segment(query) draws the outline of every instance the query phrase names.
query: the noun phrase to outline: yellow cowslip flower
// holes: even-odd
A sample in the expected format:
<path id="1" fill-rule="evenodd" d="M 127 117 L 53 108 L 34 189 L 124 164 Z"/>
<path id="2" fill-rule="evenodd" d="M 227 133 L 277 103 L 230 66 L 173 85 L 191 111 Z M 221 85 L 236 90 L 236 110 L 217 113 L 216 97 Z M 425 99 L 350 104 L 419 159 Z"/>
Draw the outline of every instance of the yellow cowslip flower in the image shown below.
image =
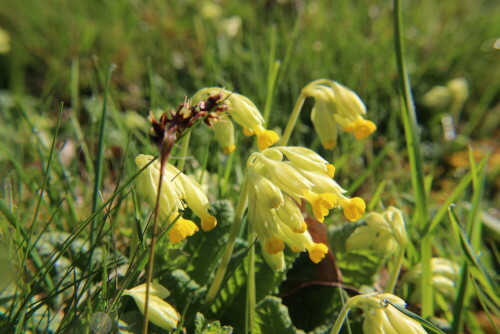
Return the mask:
<path id="1" fill-rule="evenodd" d="M 194 222 L 180 217 L 179 212 L 183 210 L 188 206 L 201 220 L 201 226 L 204 231 L 208 231 L 215 227 L 217 223 L 216 218 L 208 213 L 209 206 L 209 202 L 200 185 L 192 178 L 184 174 L 172 165 L 167 163 L 164 169 L 161 192 L 159 200 L 159 219 L 170 224 L 174 224 L 169 231 L 169 237 L 172 243 L 179 242 L 198 231 L 198 228 Z M 160 165 L 159 161 L 153 161 L 137 178 L 136 185 L 137 191 L 150 206 L 154 207 L 156 202 L 160 171 Z M 135 161 L 138 169 L 142 169 L 152 161 L 154 157 L 141 154 L 136 157 Z"/>
<path id="2" fill-rule="evenodd" d="M 318 264 L 328 251 L 328 247 L 323 244 L 314 243 L 307 229 L 306 223 L 298 204 L 303 200 L 308 201 L 311 205 L 314 215 L 319 221 L 323 222 L 329 211 L 335 207 L 344 207 L 344 213 L 348 219 L 352 219 L 356 215 L 358 219 L 364 211 L 364 201 L 359 198 L 350 199 L 343 195 L 345 191 L 332 179 L 334 167 L 313 151 L 302 147 L 277 147 L 266 149 L 259 153 L 253 153 L 247 161 L 248 207 L 249 220 L 254 226 L 255 231 L 260 239 L 266 260 L 274 270 L 279 270 L 283 267 L 283 263 L 279 257 L 283 255 L 285 244 L 295 251 L 307 251 L 311 260 Z M 353 207 L 360 208 L 359 210 L 352 209 Z"/>
<path id="3" fill-rule="evenodd" d="M 369 293 L 371 294 L 360 295 L 349 298 L 345 303 L 351 308 L 358 308 L 362 309 L 365 317 L 363 324 L 363 334 L 385 334 L 392 333 L 397 334 L 401 333 L 410 334 L 423 334 L 427 333 L 420 323 L 406 315 L 387 302 L 388 301 L 404 308 L 407 304 L 401 298 L 389 293 Z"/>
<path id="4" fill-rule="evenodd" d="M 179 218 L 173 224 L 173 225 L 168 232 L 169 238 L 172 243 L 176 243 L 181 241 L 190 236 L 191 236 L 199 230 L 197 226 L 194 222 L 185 219 L 179 216 Z"/>
<path id="5" fill-rule="evenodd" d="M 257 145 L 260 151 L 272 145 L 278 141 L 279 137 L 277 133 L 271 130 L 267 130 L 263 127 L 264 119 L 255 105 L 251 100 L 244 96 L 236 93 L 231 92 L 222 88 L 213 87 L 202 89 L 195 94 L 192 99 L 194 104 L 205 99 L 209 96 L 220 94 L 225 104 L 229 107 L 228 112 L 234 121 L 243 127 L 243 131 L 246 136 L 257 135 Z M 224 151 L 231 153 L 234 149 L 228 149 L 227 143 L 233 143 L 229 145 L 234 145 L 234 134 L 230 134 L 228 129 L 226 129 L 226 136 L 232 135 L 233 139 L 225 138 L 222 140 L 218 138 L 219 142 L 223 147 Z M 215 130 L 219 131 L 223 130 Z"/>
<path id="6" fill-rule="evenodd" d="M 382 255 L 390 255 L 400 247 L 405 247 L 407 240 L 405 225 L 401 211 L 394 207 L 389 207 L 386 211 L 381 214 L 374 212 L 369 213 L 366 218 L 366 224 L 357 228 L 349 237 L 346 242 L 347 249 L 351 250 L 369 248 Z"/>
<path id="7" fill-rule="evenodd" d="M 436 257 L 431 259 L 431 279 L 432 285 L 435 291 L 435 297 L 442 296 L 449 302 L 454 301 L 456 290 L 456 286 L 455 282 L 457 282 L 459 277 L 459 266 L 451 260 L 444 258 L 438 258 Z M 420 302 L 421 292 L 421 287 L 419 283 L 421 279 L 422 272 L 421 263 L 418 263 L 405 273 L 402 279 L 403 282 L 413 283 L 415 288 L 413 289 L 409 299 L 412 303 L 416 303 Z M 437 305 L 443 305 L 443 303 L 437 303 Z"/>
<path id="8" fill-rule="evenodd" d="M 337 144 L 337 125 L 340 125 L 344 131 L 354 133 L 355 139 L 364 139 L 376 130 L 376 125 L 372 122 L 363 118 L 366 113 L 366 107 L 356 93 L 344 86 L 334 81 L 325 79 L 320 79 L 312 82 L 303 88 L 301 92 L 301 96 L 314 98 L 315 103 L 311 113 L 311 119 L 318 135 L 324 148 L 329 149 L 334 148 Z"/>
<path id="9" fill-rule="evenodd" d="M 232 121 L 228 117 L 224 117 L 220 119 L 215 123 L 214 122 L 213 128 L 216 138 L 222 148 L 225 154 L 231 154 L 235 150 L 234 133 L 234 127 Z"/>
<path id="10" fill-rule="evenodd" d="M 462 108 L 469 95 L 469 90 L 467 81 L 463 78 L 457 78 L 447 82 L 446 86 L 437 85 L 423 95 L 422 100 L 423 104 L 428 108 L 440 110 L 450 108 L 457 112 Z"/>
<path id="11" fill-rule="evenodd" d="M 148 306 L 148 320 L 157 326 L 169 331 L 176 328 L 180 319 L 180 315 L 170 304 L 163 300 L 170 294 L 166 288 L 157 283 L 151 283 L 150 286 Z M 146 288 L 146 284 L 142 284 L 129 290 L 124 290 L 123 296 L 131 296 L 135 301 L 141 312 L 143 315 L 145 310 Z"/>

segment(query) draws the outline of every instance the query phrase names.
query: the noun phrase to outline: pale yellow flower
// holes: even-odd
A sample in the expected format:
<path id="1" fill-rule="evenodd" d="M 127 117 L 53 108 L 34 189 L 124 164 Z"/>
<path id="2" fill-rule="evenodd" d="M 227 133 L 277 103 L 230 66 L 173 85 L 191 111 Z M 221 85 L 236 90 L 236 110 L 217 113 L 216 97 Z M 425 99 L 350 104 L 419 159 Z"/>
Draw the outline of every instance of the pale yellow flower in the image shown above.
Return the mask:
<path id="1" fill-rule="evenodd" d="M 234 121 L 243 127 L 243 133 L 247 136 L 257 135 L 257 145 L 260 151 L 272 145 L 278 141 L 279 137 L 277 133 L 271 130 L 266 130 L 264 127 L 264 120 L 258 109 L 252 101 L 245 96 L 226 90 L 223 88 L 211 87 L 213 88 L 205 88 L 197 92 L 192 99 L 194 104 L 205 99 L 209 96 L 218 94 L 222 95 L 222 99 L 229 108 L 228 113 Z M 222 146 L 225 152 L 231 153 L 235 149 L 230 147 L 234 144 L 234 135 L 230 134 L 230 130 L 226 130 L 226 135 L 229 136 L 231 135 L 233 139 L 226 138 L 222 140 L 218 139 Z M 228 143 L 232 143 L 228 147 Z"/>
<path id="2" fill-rule="evenodd" d="M 420 323 L 406 315 L 387 302 L 388 301 L 403 308 L 407 304 L 400 298 L 392 294 L 386 293 L 369 293 L 371 294 L 360 295 L 349 298 L 346 303 L 351 309 L 355 307 L 362 309 L 365 317 L 363 324 L 363 334 L 423 334 L 427 333 Z"/>
<path id="3" fill-rule="evenodd" d="M 342 127 L 344 131 L 353 133 L 356 139 L 362 139 L 367 137 L 376 130 L 376 125 L 372 122 L 363 118 L 366 113 L 366 108 L 364 104 L 357 94 L 348 88 L 334 81 L 325 79 L 320 79 L 312 82 L 302 89 L 301 94 L 304 97 L 313 97 L 315 102 L 311 114 L 311 119 L 318 135 L 324 148 L 329 149 L 334 148 L 337 144 L 337 126 Z"/>
<path id="4" fill-rule="evenodd" d="M 372 249 L 376 252 L 382 255 L 390 255 L 400 247 L 405 247 L 407 240 L 405 225 L 401 211 L 393 207 L 389 207 L 385 212 L 381 213 L 371 212 L 366 217 L 366 224 L 357 228 L 349 237 L 346 242 L 346 247 L 351 250 L 367 248 Z"/>
<path id="5" fill-rule="evenodd" d="M 169 231 L 169 237 L 172 243 L 179 242 L 198 231 L 198 228 L 194 222 L 180 217 L 180 213 L 188 206 L 201 220 L 201 226 L 204 231 L 208 231 L 215 227 L 217 223 L 217 219 L 208 212 L 209 206 L 209 202 L 200 185 L 192 178 L 184 174 L 172 165 L 167 163 L 164 169 L 161 192 L 159 200 L 159 220 L 168 224 L 174 224 Z M 154 161 L 137 177 L 136 184 L 137 191 L 151 207 L 155 206 L 158 190 L 160 171 L 160 162 Z M 138 169 L 142 169 L 152 161 L 154 157 L 142 154 L 137 156 L 135 161 Z"/>
<path id="6" fill-rule="evenodd" d="M 180 319 L 180 315 L 170 304 L 163 300 L 170 294 L 166 288 L 157 283 L 151 283 L 150 286 L 148 306 L 148 320 L 157 326 L 169 331 L 176 328 Z M 128 290 L 125 290 L 123 294 L 125 297 L 127 295 L 132 297 L 135 301 L 140 310 L 143 315 L 145 310 L 146 288 L 146 284 L 143 284 Z"/>
<path id="7" fill-rule="evenodd" d="M 217 140 L 222 148 L 225 154 L 230 154 L 236 149 L 234 138 L 234 127 L 232 121 L 227 117 L 222 117 L 213 125 L 213 129 Z"/>
<path id="8" fill-rule="evenodd" d="M 274 270 L 280 270 L 284 269 L 283 250 L 286 245 L 296 252 L 307 251 L 311 260 L 316 263 L 322 260 L 328 251 L 328 247 L 323 244 L 313 242 L 301 211 L 298 205 L 303 199 L 309 202 L 316 219 L 322 222 L 332 208 L 344 208 L 344 213 L 348 219 L 359 218 L 364 211 L 364 201 L 359 198 L 350 199 L 344 196 L 345 191 L 332 179 L 334 172 L 334 167 L 313 151 L 302 147 L 276 147 L 266 149 L 259 153 L 253 153 L 247 161 L 248 199 L 248 208 L 249 220 L 254 226 L 255 231 L 259 237 L 266 260 Z"/>
<path id="9" fill-rule="evenodd" d="M 437 295 L 440 295 L 445 298 L 448 302 L 452 302 L 454 300 L 456 292 L 456 283 L 459 277 L 459 266 L 454 262 L 448 259 L 435 257 L 431 259 L 431 283 Z M 409 301 L 416 303 L 420 302 L 421 292 L 421 287 L 419 283 L 421 279 L 422 271 L 421 263 L 419 263 L 414 266 L 403 276 L 402 281 L 415 284 L 410 297 Z"/>

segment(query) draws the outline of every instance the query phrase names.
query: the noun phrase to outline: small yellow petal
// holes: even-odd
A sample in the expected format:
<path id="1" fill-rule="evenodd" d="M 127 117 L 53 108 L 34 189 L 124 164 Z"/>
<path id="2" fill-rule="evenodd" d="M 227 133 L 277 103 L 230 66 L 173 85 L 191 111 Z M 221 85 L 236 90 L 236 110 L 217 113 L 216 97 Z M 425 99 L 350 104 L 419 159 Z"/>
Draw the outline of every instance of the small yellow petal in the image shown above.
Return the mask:
<path id="1" fill-rule="evenodd" d="M 244 129 L 243 127 L 243 134 L 248 137 L 251 136 L 255 135 L 255 132 L 251 129 L 245 127 Z"/>
<path id="2" fill-rule="evenodd" d="M 223 147 L 223 150 L 224 154 L 230 155 L 229 154 L 233 153 L 236 147 L 234 144 L 229 146 Z"/>
<path id="3" fill-rule="evenodd" d="M 328 142 L 323 142 L 322 144 L 325 149 L 332 149 L 336 147 L 337 145 L 337 144 L 336 140 L 331 139 L 331 140 L 326 141 Z"/>
<path id="4" fill-rule="evenodd" d="M 319 263 L 325 256 L 328 252 L 328 248 L 325 244 L 321 243 L 313 243 L 312 245 L 307 248 L 309 257 L 310 257 L 311 261 L 315 263 Z"/>
<path id="5" fill-rule="evenodd" d="M 335 171 L 335 166 L 331 164 L 327 164 L 326 166 L 327 170 L 325 173 L 332 178 L 334 177 Z"/>
<path id="6" fill-rule="evenodd" d="M 366 208 L 366 205 L 363 199 L 358 197 L 354 197 L 356 198 L 342 200 L 341 204 L 344 210 L 344 214 L 347 219 L 351 221 L 355 221 L 359 219 L 363 214 Z"/>
<path id="7" fill-rule="evenodd" d="M 174 224 L 168 232 L 170 240 L 174 244 L 179 242 L 192 235 L 199 230 L 196 224 L 189 220 L 180 217 L 178 220 L 173 223 Z"/>
<path id="8" fill-rule="evenodd" d="M 362 139 L 367 137 L 371 134 L 377 129 L 376 125 L 372 122 L 368 120 L 360 119 L 357 120 L 349 124 L 344 127 L 344 131 L 349 132 L 354 132 L 355 138 L 358 139 Z"/>
<path id="9" fill-rule="evenodd" d="M 268 254 L 276 254 L 283 250 L 285 248 L 285 244 L 284 243 L 281 239 L 275 238 L 271 238 L 265 241 L 265 249 Z"/>
<path id="10" fill-rule="evenodd" d="M 335 194 L 330 193 L 316 194 L 312 192 L 305 193 L 306 200 L 310 203 L 313 209 L 314 215 L 318 221 L 323 222 L 324 220 L 324 216 L 328 215 L 330 209 L 334 208 L 338 204 L 339 200 Z"/>
<path id="11" fill-rule="evenodd" d="M 217 224 L 217 220 L 214 216 L 207 214 L 207 216 L 202 219 L 201 224 L 203 231 L 207 232 L 208 231 L 212 230 Z"/>
<path id="12" fill-rule="evenodd" d="M 271 130 L 266 130 L 256 135 L 258 136 L 257 137 L 257 144 L 260 151 L 261 151 L 267 148 L 275 143 L 279 140 L 279 137 L 277 133 Z"/>
<path id="13" fill-rule="evenodd" d="M 307 229 L 307 224 L 304 222 L 302 222 L 300 226 L 300 228 L 292 228 L 292 231 L 296 233 L 304 233 Z"/>

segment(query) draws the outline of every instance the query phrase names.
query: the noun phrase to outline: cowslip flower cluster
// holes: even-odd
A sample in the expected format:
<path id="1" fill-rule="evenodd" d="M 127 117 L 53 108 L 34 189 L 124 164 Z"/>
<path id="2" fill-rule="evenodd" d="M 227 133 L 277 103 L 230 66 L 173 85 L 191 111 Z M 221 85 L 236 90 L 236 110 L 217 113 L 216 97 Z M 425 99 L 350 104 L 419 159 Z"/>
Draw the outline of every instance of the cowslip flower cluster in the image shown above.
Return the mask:
<path id="1" fill-rule="evenodd" d="M 432 285 L 436 292 L 435 297 L 441 296 L 451 302 L 455 298 L 456 288 L 455 282 L 457 282 L 459 277 L 459 268 L 457 264 L 448 259 L 435 257 L 431 259 L 431 279 Z M 402 281 L 414 284 L 415 288 L 413 289 L 409 299 L 412 303 L 416 303 L 420 302 L 421 294 L 421 286 L 419 283 L 421 279 L 422 271 L 421 263 L 419 263 L 412 267 L 403 277 Z M 438 303 L 438 305 L 446 305 L 443 303 Z"/>
<path id="2" fill-rule="evenodd" d="M 467 81 L 463 78 L 458 78 L 448 81 L 445 87 L 440 85 L 434 87 L 423 95 L 422 101 L 425 106 L 429 108 L 436 109 L 444 109 L 456 106 L 457 108 L 461 109 L 461 108 L 467 99 L 469 94 L 469 90 Z"/>
<path id="3" fill-rule="evenodd" d="M 182 218 L 180 212 L 188 206 L 201 220 L 201 226 L 204 231 L 208 231 L 212 229 L 216 226 L 217 222 L 216 218 L 208 213 L 209 202 L 200 185 L 192 178 L 184 174 L 171 164 L 166 162 L 162 181 L 163 183 L 159 200 L 159 219 L 173 225 L 168 232 L 169 237 L 172 243 L 177 243 L 192 235 L 199 230 L 197 225 L 193 221 Z M 157 197 L 160 173 L 160 162 L 156 160 L 151 163 L 154 157 L 141 154 L 136 157 L 135 161 L 139 170 L 147 166 L 137 178 L 136 185 L 137 191 L 150 206 L 155 207 Z"/>
<path id="4" fill-rule="evenodd" d="M 249 186 L 248 195 L 248 210 L 250 222 L 253 224 L 264 251 L 264 257 L 273 269 L 280 271 L 284 269 L 284 258 L 283 251 L 286 243 L 294 251 L 298 252 L 307 250 L 311 260 L 318 264 L 329 250 L 326 245 L 313 242 L 301 211 L 298 205 L 303 199 L 311 204 L 314 217 L 322 223 L 330 210 L 336 207 L 342 207 L 346 218 L 352 221 L 358 220 L 365 210 L 365 203 L 360 197 L 350 198 L 343 195 L 345 192 L 333 179 L 335 168 L 316 153 L 306 148 L 300 147 L 275 147 L 251 154 L 247 164 L 247 178 Z"/>
<path id="5" fill-rule="evenodd" d="M 363 330 L 364 334 L 404 333 L 407 334 L 423 334 L 427 333 L 420 323 L 401 312 L 389 303 L 388 301 L 403 308 L 407 305 L 404 300 L 392 294 L 386 293 L 372 293 L 370 294 L 360 295 L 349 298 L 346 302 L 350 309 L 356 307 L 362 309 L 364 312 L 365 319 L 363 323 Z"/>
<path id="6" fill-rule="evenodd" d="M 348 250 L 352 250 L 369 248 L 381 255 L 390 255 L 400 247 L 404 247 L 407 243 L 407 238 L 404 219 L 400 210 L 394 207 L 390 207 L 383 213 L 370 212 L 366 217 L 366 224 L 359 227 L 350 235 L 346 242 L 346 246 Z"/>
<path id="7" fill-rule="evenodd" d="M 221 99 L 228 108 L 227 112 L 235 122 L 244 128 L 243 133 L 247 136 L 257 135 L 257 147 L 262 150 L 272 145 L 278 141 L 279 137 L 277 133 L 271 130 L 266 130 L 263 125 L 264 120 L 258 109 L 252 101 L 243 95 L 231 92 L 222 88 L 212 87 L 214 88 L 206 88 L 202 89 L 195 94 L 192 99 L 194 104 L 210 96 L 216 95 L 221 96 Z M 224 153 L 229 154 L 235 150 L 234 133 L 234 129 L 233 124 L 228 116 L 221 116 L 218 121 L 214 123 L 213 127 L 217 140 L 223 149 Z"/>
<path id="8" fill-rule="evenodd" d="M 311 113 L 311 120 L 324 148 L 331 149 L 337 145 L 337 125 L 340 125 L 345 132 L 353 133 L 356 139 L 364 139 L 376 130 L 376 125 L 372 122 L 363 118 L 366 113 L 366 108 L 363 102 L 355 92 L 344 86 L 334 81 L 325 79 L 320 79 L 312 82 L 303 88 L 301 92 L 301 97 L 310 97 L 314 99 L 314 106 Z"/>
<path id="9" fill-rule="evenodd" d="M 180 319 L 180 315 L 175 308 L 165 301 L 163 300 L 171 294 L 165 287 L 157 283 L 151 283 L 149 292 L 148 313 L 148 320 L 159 327 L 169 331 L 176 328 Z M 124 290 L 123 296 L 131 296 L 135 301 L 141 312 L 143 315 L 145 310 L 146 288 L 146 284 L 142 284 L 140 285 L 128 290 Z"/>

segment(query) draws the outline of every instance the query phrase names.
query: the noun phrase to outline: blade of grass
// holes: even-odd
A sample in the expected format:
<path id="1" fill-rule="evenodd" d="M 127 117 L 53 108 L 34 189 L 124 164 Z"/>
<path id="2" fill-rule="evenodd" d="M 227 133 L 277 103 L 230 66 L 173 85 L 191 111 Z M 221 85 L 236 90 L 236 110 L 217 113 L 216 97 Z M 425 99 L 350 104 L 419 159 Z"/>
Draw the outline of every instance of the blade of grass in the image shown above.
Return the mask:
<path id="1" fill-rule="evenodd" d="M 500 334 L 500 330 L 497 326 L 486 304 L 483 294 L 480 289 L 476 282 L 472 279 L 473 286 L 475 290 L 479 302 L 486 315 L 491 326 L 495 331 L 498 334 Z"/>
<path id="2" fill-rule="evenodd" d="M 110 83 L 111 75 L 115 68 L 115 66 L 111 65 L 108 70 L 106 80 L 103 99 L 103 105 L 101 117 L 100 129 L 97 158 L 95 164 L 95 175 L 93 195 L 92 204 L 92 213 L 96 212 L 98 205 L 99 194 L 102 181 L 103 168 L 104 150 L 104 144 L 105 130 L 108 108 L 107 102 L 108 98 Z M 98 220 L 94 219 L 91 225 L 90 237 L 91 244 L 95 244 L 95 234 L 97 230 L 97 221 Z"/>
<path id="3" fill-rule="evenodd" d="M 436 228 L 448 211 L 449 206 L 461 195 L 463 195 L 466 189 L 472 181 L 472 171 L 463 176 L 460 182 L 456 187 L 452 194 L 447 198 L 446 202 L 442 205 L 438 211 L 434 216 L 429 226 L 428 233 L 426 230 L 425 233 L 433 234 Z M 478 169 L 482 169 L 485 165 L 487 160 L 483 159 L 477 166 Z"/>
<path id="4" fill-rule="evenodd" d="M 277 79 L 279 71 L 281 65 L 280 61 L 275 60 L 276 58 L 276 52 L 277 36 L 276 27 L 274 24 L 271 28 L 270 37 L 270 46 L 268 66 L 267 91 L 263 114 L 265 124 L 268 124 L 271 108 L 275 92 L 276 79 Z M 265 126 L 268 127 L 268 125 Z"/>
<path id="5" fill-rule="evenodd" d="M 406 64 L 402 30 L 403 28 L 403 22 L 401 0 L 394 0 L 394 19 L 395 41 L 395 49 L 402 103 L 401 113 L 411 168 L 411 177 L 416 199 L 416 211 L 418 215 L 418 225 L 421 231 L 426 231 L 428 219 L 427 201 L 424 183 L 424 176 L 416 113 L 413 102 L 409 77 Z M 432 239 L 432 235 L 428 233 L 421 237 L 420 251 L 422 270 L 421 284 L 422 317 L 427 318 L 432 317 L 434 313 L 433 296 L 433 289 L 431 283 L 431 269 L 430 262 L 432 255 L 431 245 Z"/>
<path id="6" fill-rule="evenodd" d="M 364 169 L 362 173 L 351 183 L 347 190 L 349 194 L 354 193 L 360 186 L 364 184 L 366 180 L 373 172 L 382 162 L 389 153 L 390 151 L 394 150 L 394 145 L 390 144 L 385 146 L 382 150 L 368 167 Z"/>

